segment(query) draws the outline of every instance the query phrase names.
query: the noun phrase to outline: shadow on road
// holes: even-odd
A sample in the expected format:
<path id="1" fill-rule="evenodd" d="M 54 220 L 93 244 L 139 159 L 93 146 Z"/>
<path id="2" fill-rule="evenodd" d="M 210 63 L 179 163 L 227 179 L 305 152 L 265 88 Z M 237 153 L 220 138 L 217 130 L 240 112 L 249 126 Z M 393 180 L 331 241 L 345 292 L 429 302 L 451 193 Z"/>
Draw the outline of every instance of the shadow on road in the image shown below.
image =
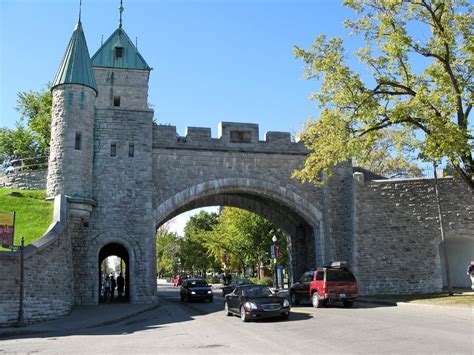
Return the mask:
<path id="1" fill-rule="evenodd" d="M 74 335 L 114 335 L 127 334 L 161 328 L 169 324 L 194 321 L 197 317 L 207 316 L 216 313 L 221 313 L 223 318 L 228 318 L 231 322 L 233 317 L 226 317 L 224 313 L 224 298 L 216 291 L 213 302 L 182 302 L 176 289 L 165 287 L 159 287 L 160 304 L 159 308 L 152 309 L 136 315 L 132 314 L 127 319 L 108 322 L 106 318 L 110 318 L 110 312 L 114 310 L 106 305 L 101 305 L 90 307 L 82 311 L 81 318 L 90 316 L 91 320 L 88 325 L 82 321 L 77 323 L 75 328 L 72 319 L 75 317 L 68 317 L 48 323 L 32 325 L 24 328 L 17 334 L 3 335 L 0 339 L 39 338 L 52 339 Z M 274 319 L 264 319 L 255 321 L 256 323 L 263 322 L 268 323 L 273 322 L 277 323 L 301 321 L 312 318 L 312 314 L 292 313 L 288 320 Z M 99 327 L 101 319 L 105 322 Z M 235 321 L 240 321 L 236 316 Z"/>

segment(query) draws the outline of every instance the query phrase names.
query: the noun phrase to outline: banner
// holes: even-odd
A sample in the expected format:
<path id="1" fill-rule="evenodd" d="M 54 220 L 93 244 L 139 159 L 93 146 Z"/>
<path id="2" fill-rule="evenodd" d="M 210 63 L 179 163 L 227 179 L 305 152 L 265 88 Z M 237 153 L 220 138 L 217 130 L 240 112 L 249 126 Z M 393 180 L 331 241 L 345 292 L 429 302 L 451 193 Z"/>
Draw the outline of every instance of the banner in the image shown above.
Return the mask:
<path id="1" fill-rule="evenodd" d="M 15 216 L 15 212 L 10 212 L 6 213 L 0 213 L 0 245 L 7 248 L 14 245 L 14 232 Z"/>

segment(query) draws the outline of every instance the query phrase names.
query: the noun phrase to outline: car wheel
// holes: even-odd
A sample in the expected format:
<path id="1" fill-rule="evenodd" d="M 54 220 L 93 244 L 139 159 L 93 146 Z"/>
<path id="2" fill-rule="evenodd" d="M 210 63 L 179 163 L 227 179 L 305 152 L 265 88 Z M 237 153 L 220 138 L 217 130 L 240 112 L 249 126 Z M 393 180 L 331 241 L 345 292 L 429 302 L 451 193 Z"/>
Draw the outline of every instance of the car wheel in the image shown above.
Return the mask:
<path id="1" fill-rule="evenodd" d="M 353 306 L 354 302 L 355 301 L 351 301 L 347 300 L 342 302 L 344 303 L 343 304 L 345 308 L 351 308 Z"/>
<path id="2" fill-rule="evenodd" d="M 213 302 L 213 298 L 209 298 L 208 300 L 209 302 Z"/>
<path id="3" fill-rule="evenodd" d="M 296 294 L 295 292 L 291 292 L 290 296 L 290 300 L 292 305 L 298 305 L 299 303 L 299 301 L 297 299 Z"/>
<path id="4" fill-rule="evenodd" d="M 226 316 L 230 316 L 232 315 L 228 308 L 228 304 L 229 303 L 225 302 L 225 314 Z"/>
<path id="5" fill-rule="evenodd" d="M 280 317 L 281 320 L 287 320 L 289 317 L 290 313 L 288 311 L 288 314 L 282 314 Z"/>
<path id="6" fill-rule="evenodd" d="M 183 295 L 180 295 L 180 298 L 182 302 L 184 302 L 184 298 Z"/>
<path id="7" fill-rule="evenodd" d="M 312 304 L 314 308 L 321 308 L 323 305 L 323 301 L 321 301 L 318 295 L 317 291 L 313 293 L 312 298 Z"/>
<path id="8" fill-rule="evenodd" d="M 240 317 L 241 321 L 246 322 L 248 322 L 249 319 L 247 317 L 245 313 L 245 311 L 244 307 L 241 307 L 240 310 Z"/>

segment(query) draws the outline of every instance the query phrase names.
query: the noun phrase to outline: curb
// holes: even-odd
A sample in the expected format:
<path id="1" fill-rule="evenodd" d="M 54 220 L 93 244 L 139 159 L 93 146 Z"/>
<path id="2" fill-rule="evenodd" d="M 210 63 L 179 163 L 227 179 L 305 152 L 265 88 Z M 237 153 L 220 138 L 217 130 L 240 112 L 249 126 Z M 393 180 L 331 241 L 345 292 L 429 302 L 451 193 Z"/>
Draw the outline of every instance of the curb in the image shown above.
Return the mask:
<path id="1" fill-rule="evenodd" d="M 0 338 L 5 338 L 21 336 L 32 335 L 37 335 L 47 333 L 47 331 L 43 331 L 37 330 L 39 331 L 31 330 L 14 330 L 5 332 L 1 332 L 1 329 L 0 331 Z"/>
<path id="2" fill-rule="evenodd" d="M 360 298 L 358 298 L 354 301 L 356 302 L 370 304 L 376 304 L 388 306 L 397 306 L 400 304 L 396 302 L 395 301 L 381 300 L 372 300 Z"/>
<path id="3" fill-rule="evenodd" d="M 135 316 L 158 308 L 161 306 L 156 304 L 133 313 L 124 315 L 120 317 L 106 321 L 101 322 L 91 325 L 83 327 L 74 327 L 76 328 L 57 330 L 59 329 L 39 330 L 30 330 L 26 329 L 10 330 L 3 332 L 0 327 L 0 338 L 16 337 L 21 336 L 36 335 L 50 333 L 58 331 L 70 332 L 80 330 L 97 328 L 107 326 L 118 323 Z"/>

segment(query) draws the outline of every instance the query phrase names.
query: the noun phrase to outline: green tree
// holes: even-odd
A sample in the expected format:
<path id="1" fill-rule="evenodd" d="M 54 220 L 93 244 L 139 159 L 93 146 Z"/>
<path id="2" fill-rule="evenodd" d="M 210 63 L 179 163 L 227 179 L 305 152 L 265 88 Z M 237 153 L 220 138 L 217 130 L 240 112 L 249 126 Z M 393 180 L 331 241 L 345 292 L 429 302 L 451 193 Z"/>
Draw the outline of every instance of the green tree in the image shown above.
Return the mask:
<path id="1" fill-rule="evenodd" d="M 3 159 L 11 157 L 16 150 L 23 158 L 38 156 L 47 156 L 48 152 L 50 140 L 52 96 L 49 83 L 47 87 L 43 90 L 35 92 L 36 91 L 21 92 L 17 93 L 17 104 L 16 109 L 20 114 L 20 119 L 17 121 L 14 129 L 4 128 L 0 128 L 0 154 Z"/>
<path id="2" fill-rule="evenodd" d="M 26 158 L 43 155 L 44 151 L 39 146 L 32 132 L 17 122 L 16 129 L 0 128 L 0 156 L 3 160 L 7 160 L 17 152 L 22 158 Z"/>
<path id="3" fill-rule="evenodd" d="M 286 235 L 267 220 L 252 212 L 237 208 L 225 207 L 218 217 L 218 223 L 213 230 L 209 232 L 205 241 L 210 254 L 214 256 L 217 261 L 221 261 L 224 254 L 227 256 L 227 261 L 229 269 L 242 271 L 247 267 L 257 268 L 263 263 L 267 263 L 270 259 L 270 247 L 272 243 L 272 236 L 276 235 L 278 239 L 278 245 L 282 254 L 277 262 L 286 266 L 287 260 L 287 242 Z"/>
<path id="4" fill-rule="evenodd" d="M 209 256 L 209 251 L 206 245 L 207 232 L 211 231 L 217 223 L 217 214 L 204 211 L 200 211 L 197 215 L 191 217 L 188 221 L 184 229 L 184 236 L 181 242 L 181 250 L 180 255 L 183 268 L 190 271 L 203 273 L 209 269 L 212 269 L 218 266 L 213 258 Z"/>
<path id="5" fill-rule="evenodd" d="M 176 274 L 178 271 L 178 266 L 180 254 L 180 237 L 175 233 L 170 231 L 169 224 L 165 224 L 158 228 L 156 235 L 156 259 L 157 271 L 158 275 L 167 275 Z"/>
<path id="6" fill-rule="evenodd" d="M 383 136 L 375 142 L 373 146 L 369 147 L 364 156 L 354 158 L 354 164 L 365 168 L 376 173 L 390 178 L 405 177 L 419 177 L 423 175 L 422 171 L 416 163 L 416 160 L 414 147 L 417 143 L 405 129 L 394 130 L 387 128 L 382 132 Z"/>
<path id="7" fill-rule="evenodd" d="M 321 183 L 323 174 L 330 175 L 332 166 L 348 160 L 368 161 L 382 140 L 387 138 L 385 130 L 389 129 L 398 134 L 396 142 L 398 152 L 407 147 L 433 160 L 447 158 L 469 185 L 474 188 L 474 167 L 472 155 L 473 138 L 469 118 L 473 100 L 473 48 L 472 40 L 473 6 L 462 0 L 345 0 L 344 4 L 355 10 L 359 18 L 344 23 L 355 34 L 363 37 L 367 45 L 356 52 L 359 59 L 370 70 L 371 78 L 364 80 L 346 64 L 342 39 L 336 38 L 327 39 L 324 35 L 318 36 L 309 51 L 295 46 L 295 56 L 305 62 L 305 79 L 319 79 L 321 84 L 319 92 L 313 93 L 310 98 L 318 101 L 321 111 L 319 120 L 307 122 L 300 137 L 311 152 L 303 168 L 293 174 L 302 180 Z"/>

